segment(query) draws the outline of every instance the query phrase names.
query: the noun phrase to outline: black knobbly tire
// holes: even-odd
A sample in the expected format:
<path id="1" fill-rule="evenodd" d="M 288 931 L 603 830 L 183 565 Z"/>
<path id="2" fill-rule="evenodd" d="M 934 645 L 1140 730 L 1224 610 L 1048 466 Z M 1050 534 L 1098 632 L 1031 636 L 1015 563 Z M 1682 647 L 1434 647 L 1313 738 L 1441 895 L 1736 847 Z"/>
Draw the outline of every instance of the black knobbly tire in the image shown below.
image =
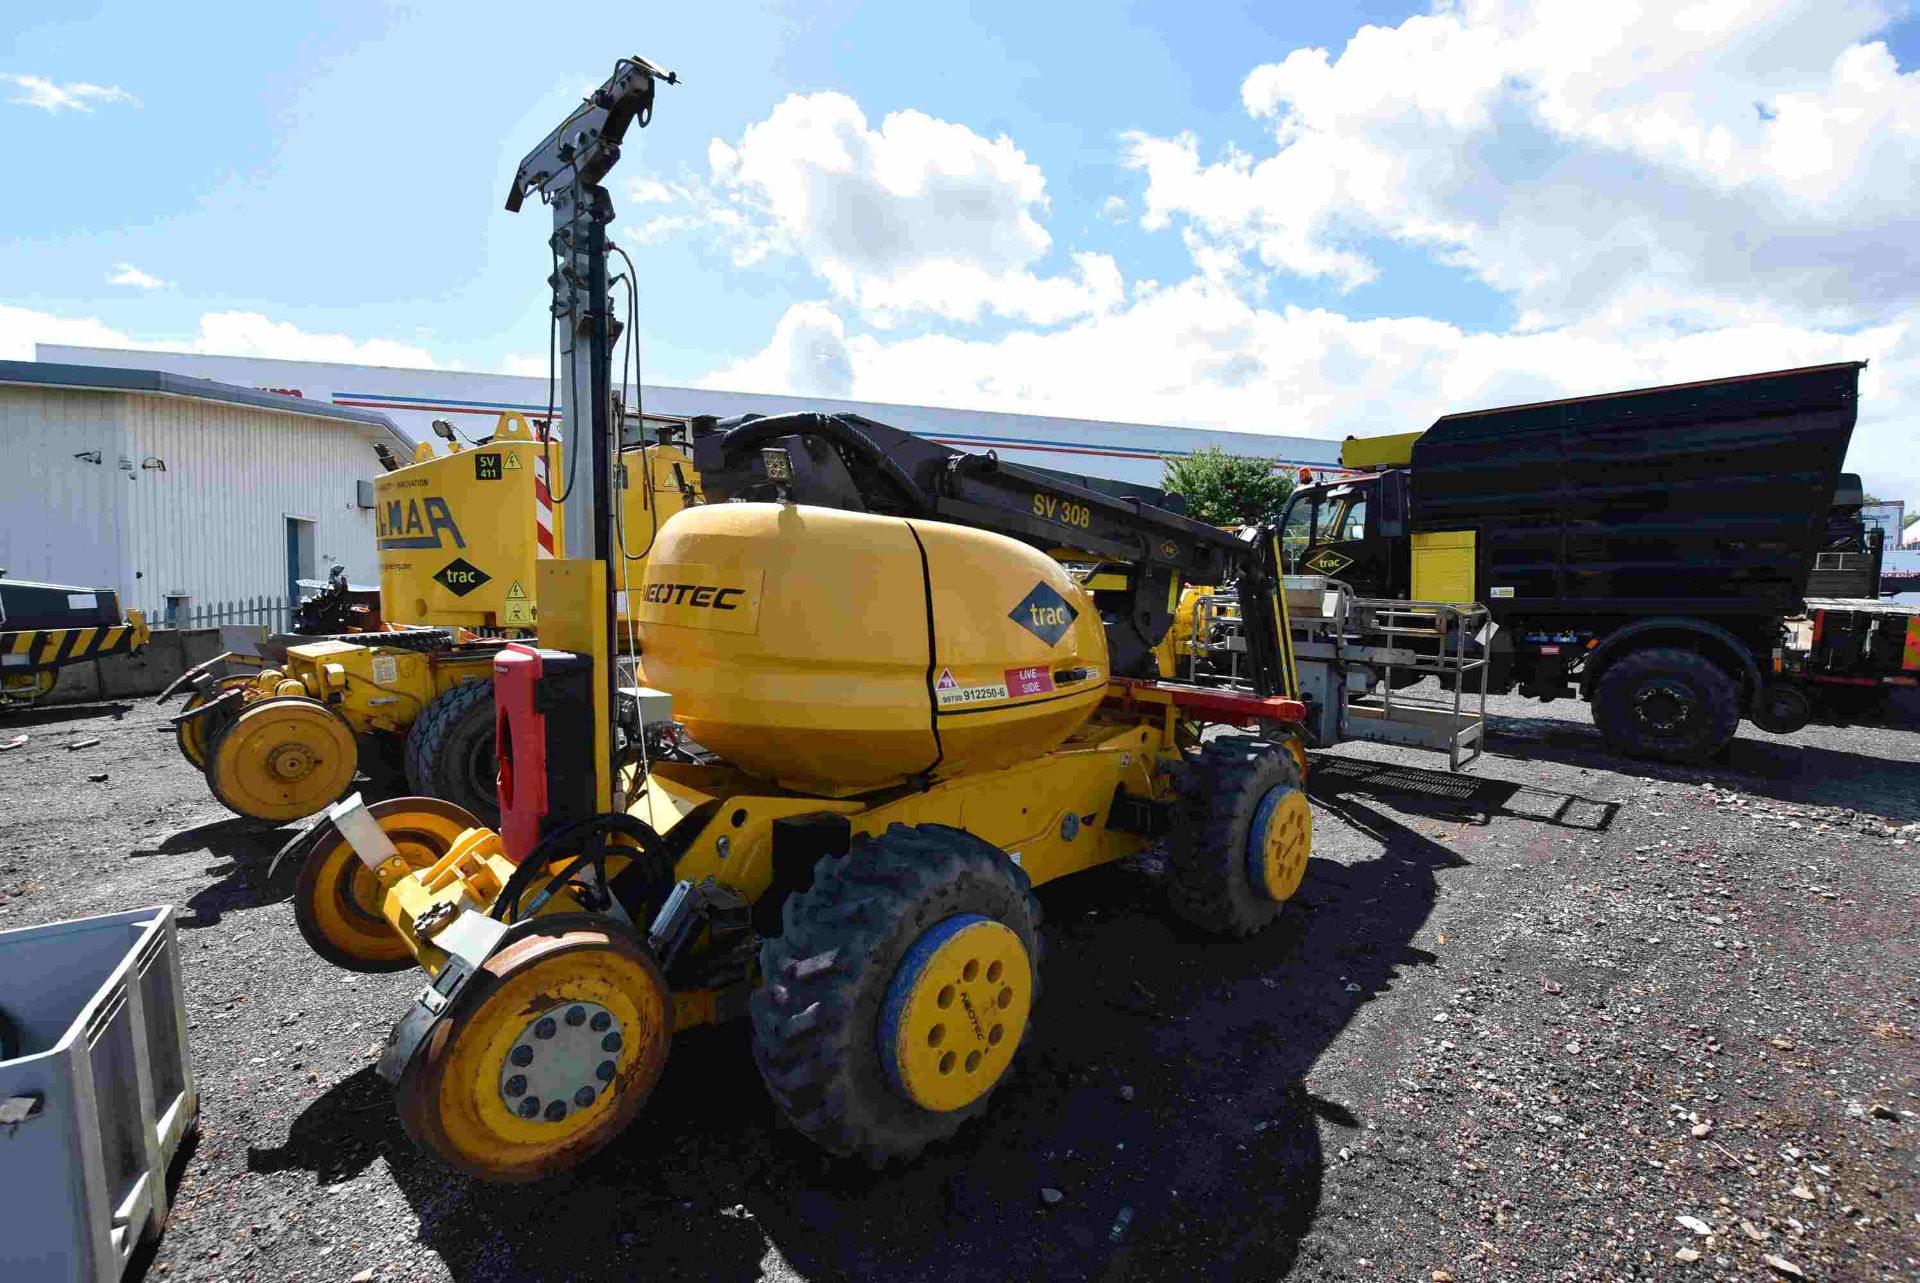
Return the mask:
<path id="1" fill-rule="evenodd" d="M 856 836 L 847 855 L 828 856 L 816 866 L 812 888 L 786 901 L 783 932 L 762 942 L 762 984 L 750 1001 L 754 1057 L 774 1102 L 796 1128 L 835 1155 L 858 1157 L 876 1168 L 891 1159 L 912 1157 L 932 1142 L 945 1139 L 986 1108 L 992 1088 L 961 1108 L 941 1113 L 921 1107 L 895 1089 L 880 1058 L 879 1033 L 884 998 L 903 957 L 927 929 L 959 914 L 978 914 L 1013 930 L 1026 950 L 1036 1002 L 1041 958 L 1040 908 L 1025 874 L 1005 853 L 971 834 L 946 826 L 893 824 L 881 837 Z"/>
<path id="2" fill-rule="evenodd" d="M 1183 920 L 1211 933 L 1244 937 L 1274 922 L 1283 906 L 1253 884 L 1248 865 L 1248 838 L 1262 799 L 1275 787 L 1299 788 L 1301 782 L 1295 759 L 1284 743 L 1241 736 L 1227 736 L 1208 741 L 1188 756 L 1186 781 L 1181 791 L 1181 819 L 1168 838 L 1166 888 L 1170 906 Z"/>
<path id="3" fill-rule="evenodd" d="M 442 693 L 428 703 L 407 734 L 404 766 L 408 787 L 416 794 L 444 799 L 465 808 L 489 826 L 498 824 L 497 771 L 495 760 L 495 722 L 491 679 L 466 680 Z"/>
<path id="4" fill-rule="evenodd" d="M 1739 690 L 1733 678 L 1718 665 L 1694 651 L 1660 647 L 1633 652 L 1609 666 L 1597 684 L 1592 701 L 1594 720 L 1611 749 L 1627 756 L 1675 762 L 1697 762 L 1713 756 L 1733 738 L 1739 722 Z"/>

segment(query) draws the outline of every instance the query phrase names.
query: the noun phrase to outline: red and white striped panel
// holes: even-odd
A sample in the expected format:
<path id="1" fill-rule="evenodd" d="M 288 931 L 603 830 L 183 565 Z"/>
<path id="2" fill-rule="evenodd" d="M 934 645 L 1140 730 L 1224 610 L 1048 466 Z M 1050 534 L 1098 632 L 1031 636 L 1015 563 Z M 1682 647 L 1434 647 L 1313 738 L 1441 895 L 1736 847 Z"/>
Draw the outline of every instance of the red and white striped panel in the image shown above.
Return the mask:
<path id="1" fill-rule="evenodd" d="M 534 464 L 535 511 L 537 544 L 536 559 L 550 559 L 555 556 L 554 539 L 554 508 L 548 480 L 548 465 L 546 453 L 543 449 L 536 456 Z"/>

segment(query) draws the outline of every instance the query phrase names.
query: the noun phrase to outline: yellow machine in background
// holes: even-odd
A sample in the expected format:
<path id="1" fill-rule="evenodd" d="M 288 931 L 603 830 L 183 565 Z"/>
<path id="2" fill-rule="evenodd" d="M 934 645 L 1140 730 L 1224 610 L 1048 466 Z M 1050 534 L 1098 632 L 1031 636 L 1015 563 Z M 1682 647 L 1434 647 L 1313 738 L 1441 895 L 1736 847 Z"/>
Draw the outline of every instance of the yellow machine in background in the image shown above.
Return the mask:
<path id="1" fill-rule="evenodd" d="M 120 623 L 4 630 L 0 628 L 0 711 L 31 705 L 53 691 L 62 667 L 115 655 L 133 654 L 144 648 L 151 638 L 143 612 L 129 609 Z M 91 591 L 75 588 L 75 595 L 92 597 Z"/>
<path id="2" fill-rule="evenodd" d="M 376 477 L 376 531 L 384 616 L 408 625 L 396 631 L 345 635 L 289 644 L 278 662 L 227 654 L 198 668 L 160 697 L 164 700 L 184 684 L 194 687 L 176 724 L 177 744 L 223 804 L 241 815 L 280 822 L 315 814 L 347 793 L 357 772 L 399 778 L 412 793 L 445 798 L 485 818 L 496 814 L 491 662 L 501 636 L 532 636 L 538 625 L 536 565 L 552 556 L 564 534 L 564 516 L 549 485 L 568 483 L 561 443 L 541 441 L 522 415 L 508 412 L 482 443 L 436 452 L 430 441 L 417 447 L 414 463 Z M 620 537 L 636 581 L 656 531 L 667 516 L 699 500 L 698 479 L 683 448 L 650 444 L 625 451 L 630 487 L 622 492 Z"/>
<path id="3" fill-rule="evenodd" d="M 431 441 L 418 445 L 414 464 L 375 477 L 375 511 L 382 605 L 386 618 L 416 624 L 484 630 L 531 631 L 536 625 L 534 567 L 538 559 L 554 556 L 563 536 L 563 518 L 550 491 L 549 470 L 565 477 L 561 443 L 541 442 L 521 413 L 503 412 L 490 439 L 466 449 L 454 439 L 448 453 L 436 455 Z"/>

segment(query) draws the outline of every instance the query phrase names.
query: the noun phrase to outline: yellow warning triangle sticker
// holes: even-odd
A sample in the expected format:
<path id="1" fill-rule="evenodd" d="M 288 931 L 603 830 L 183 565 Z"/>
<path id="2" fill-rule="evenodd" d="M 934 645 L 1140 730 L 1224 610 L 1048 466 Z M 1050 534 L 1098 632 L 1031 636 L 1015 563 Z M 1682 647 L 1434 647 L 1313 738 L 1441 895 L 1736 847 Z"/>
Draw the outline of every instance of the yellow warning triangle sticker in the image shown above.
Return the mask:
<path id="1" fill-rule="evenodd" d="M 519 461 L 517 452 L 510 451 L 505 453 L 504 470 L 511 471 L 523 470 Z"/>
<path id="2" fill-rule="evenodd" d="M 516 580 L 512 582 L 511 586 L 505 595 L 507 599 L 525 599 L 529 596 L 524 589 L 521 582 Z"/>

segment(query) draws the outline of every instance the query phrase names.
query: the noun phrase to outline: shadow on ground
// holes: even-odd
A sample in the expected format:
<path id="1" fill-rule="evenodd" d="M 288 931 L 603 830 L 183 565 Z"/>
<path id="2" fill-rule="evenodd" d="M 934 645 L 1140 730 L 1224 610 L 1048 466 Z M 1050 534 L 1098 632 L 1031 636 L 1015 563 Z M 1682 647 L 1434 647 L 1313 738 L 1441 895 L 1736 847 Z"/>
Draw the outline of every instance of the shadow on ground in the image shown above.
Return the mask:
<path id="1" fill-rule="evenodd" d="M 56 725 L 67 722 L 93 719 L 105 716 L 118 721 L 133 708 L 125 701 L 113 700 L 95 703 L 32 707 L 7 712 L 0 720 L 0 739 L 7 739 L 19 731 L 36 727 Z"/>
<path id="2" fill-rule="evenodd" d="M 284 1145 L 250 1153 L 255 1171 L 309 1170 L 320 1184 L 351 1178 L 383 1158 L 420 1219 L 420 1234 L 457 1278 L 761 1277 L 764 1263 L 784 1260 L 806 1278 L 1080 1277 L 1094 1279 L 1281 1276 L 1290 1271 L 1321 1201 L 1323 1126 L 1338 1132 L 1360 1124 L 1344 1104 L 1312 1098 L 1302 1086 L 1308 1070 L 1364 1003 L 1391 988 L 1400 968 L 1434 960 L 1410 945 L 1436 899 L 1435 873 L 1458 857 L 1357 797 L 1324 797 L 1321 824 L 1354 823 L 1373 857 L 1349 864 L 1316 858 L 1281 923 L 1245 941 L 1222 941 L 1178 927 L 1162 909 L 1159 867 L 1147 857 L 1080 875 L 1042 889 L 1049 943 L 1043 997 L 1029 1046 L 983 1118 L 915 1162 L 877 1173 L 829 1157 L 778 1121 L 752 1064 L 744 1026 L 689 1031 L 676 1040 L 664 1079 L 638 1122 L 608 1151 L 575 1173 L 523 1191 L 456 1179 L 406 1142 L 384 1088 L 367 1070 L 339 1084 L 302 1113 Z M 1043 1187 L 1065 1196 L 1045 1206 Z"/>
<path id="3" fill-rule="evenodd" d="M 1920 762 L 1858 754 L 1788 738 L 1757 738 L 1764 733 L 1746 727 L 1715 763 L 1701 767 L 1629 759 L 1611 753 L 1592 725 L 1549 718 L 1489 717 L 1488 757 L 1553 762 L 1650 780 L 1696 783 L 1704 779 L 1727 780 L 1739 791 L 1795 804 L 1851 808 L 1903 822 L 1920 821 Z M 1920 725 L 1920 716 L 1905 724 Z"/>
<path id="4" fill-rule="evenodd" d="M 1310 771 L 1315 797 L 1323 801 L 1358 794 L 1382 800 L 1400 812 L 1486 827 L 1497 816 L 1596 833 L 1605 832 L 1612 824 L 1621 804 L 1479 776 L 1322 754 L 1312 754 Z"/>
<path id="5" fill-rule="evenodd" d="M 267 875 L 273 858 L 294 831 L 266 822 L 237 816 L 184 829 L 168 836 L 153 847 L 133 851 L 134 857 L 204 850 L 216 861 L 204 871 L 214 879 L 191 896 L 178 922 L 182 929 L 199 929 L 217 924 L 226 911 L 250 909 L 285 899 L 291 894 L 298 869 L 292 861 L 283 866 L 270 881 Z"/>

